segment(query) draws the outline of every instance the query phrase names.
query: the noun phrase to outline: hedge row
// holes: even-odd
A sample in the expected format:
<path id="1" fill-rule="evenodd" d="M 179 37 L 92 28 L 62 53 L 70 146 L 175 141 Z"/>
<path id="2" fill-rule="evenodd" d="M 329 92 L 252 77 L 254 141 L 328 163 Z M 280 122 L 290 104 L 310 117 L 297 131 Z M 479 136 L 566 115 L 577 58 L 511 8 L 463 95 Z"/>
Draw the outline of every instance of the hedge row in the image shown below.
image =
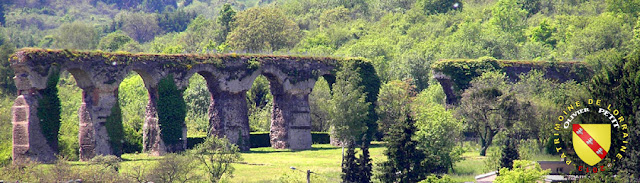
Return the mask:
<path id="1" fill-rule="evenodd" d="M 269 132 L 251 132 L 250 134 L 251 148 L 264 147 L 269 147 L 271 146 L 270 141 Z M 312 137 L 312 143 L 315 144 L 329 144 L 330 142 L 330 136 L 328 132 L 313 132 L 311 133 Z M 188 137 L 187 142 L 187 148 L 190 149 L 203 142 L 204 142 L 205 138 L 206 137 Z"/>

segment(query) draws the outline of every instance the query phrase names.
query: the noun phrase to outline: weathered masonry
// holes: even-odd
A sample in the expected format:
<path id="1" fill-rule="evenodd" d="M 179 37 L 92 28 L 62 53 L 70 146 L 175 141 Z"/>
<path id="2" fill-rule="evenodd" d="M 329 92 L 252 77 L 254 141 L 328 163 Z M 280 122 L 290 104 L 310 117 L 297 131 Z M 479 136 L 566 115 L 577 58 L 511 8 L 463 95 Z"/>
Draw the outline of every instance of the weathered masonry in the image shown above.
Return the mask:
<path id="1" fill-rule="evenodd" d="M 442 60 L 435 63 L 431 66 L 433 71 L 433 77 L 438 80 L 443 89 L 446 96 L 446 102 L 447 106 L 453 106 L 457 105 L 463 91 L 470 87 L 470 81 L 474 78 L 480 76 L 485 72 L 494 71 L 504 72 L 508 76 L 511 81 L 515 81 L 519 80 L 519 75 L 533 70 L 537 70 L 544 73 L 544 77 L 550 79 L 562 82 L 573 80 L 577 82 L 581 82 L 589 80 L 593 74 L 591 68 L 582 62 L 557 62 L 535 61 L 516 61 L 496 60 L 492 58 L 481 58 L 476 60 L 465 60 L 461 59 L 455 60 Z"/>
<path id="2" fill-rule="evenodd" d="M 370 63 L 359 59 L 347 59 L 320 57 L 268 56 L 254 55 L 219 54 L 209 55 L 169 55 L 87 52 L 80 52 L 64 50 L 22 49 L 14 54 L 10 59 L 11 65 L 15 72 L 14 79 L 19 93 L 12 108 L 13 138 L 13 160 L 19 160 L 28 158 L 43 162 L 51 162 L 56 159 L 57 139 L 47 140 L 44 133 L 51 129 L 44 129 L 38 114 L 39 99 L 41 99 L 51 77 L 57 77 L 61 71 L 68 71 L 76 80 L 77 84 L 82 90 L 82 104 L 78 110 L 79 118 L 79 132 L 80 158 L 85 161 L 97 155 L 119 154 L 114 149 L 114 142 L 109 132 L 109 119 L 112 115 L 112 109 L 117 106 L 118 86 L 129 73 L 135 72 L 140 75 L 149 94 L 143 126 L 143 151 L 158 155 L 168 152 L 180 151 L 186 149 L 186 125 L 182 124 L 181 138 L 173 139 L 177 142 L 169 143 L 163 140 L 162 122 L 158 116 L 159 81 L 166 78 L 172 78 L 176 88 L 180 91 L 186 89 L 190 77 L 197 73 L 205 77 L 211 97 L 211 103 L 208 110 L 210 119 L 210 135 L 228 138 L 232 142 L 238 144 L 242 150 L 249 150 L 249 136 L 248 111 L 246 101 L 246 91 L 250 89 L 255 78 L 260 75 L 267 77 L 274 100 L 272 112 L 270 140 L 273 148 L 304 149 L 311 149 L 311 122 L 308 97 L 318 77 L 325 77 L 330 82 L 334 81 L 336 69 L 344 62 L 355 62 L 371 67 Z"/>

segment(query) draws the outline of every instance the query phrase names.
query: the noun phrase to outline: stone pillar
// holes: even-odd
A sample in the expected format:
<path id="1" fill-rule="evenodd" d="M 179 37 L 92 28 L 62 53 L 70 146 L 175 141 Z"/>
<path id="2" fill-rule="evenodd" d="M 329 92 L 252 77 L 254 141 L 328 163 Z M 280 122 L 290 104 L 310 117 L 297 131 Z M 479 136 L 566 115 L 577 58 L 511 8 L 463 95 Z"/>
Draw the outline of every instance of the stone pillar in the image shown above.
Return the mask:
<path id="1" fill-rule="evenodd" d="M 30 91 L 19 91 L 19 95 L 14 102 L 12 109 L 13 143 L 12 157 L 14 162 L 27 160 L 29 159 L 50 164 L 56 160 L 55 153 L 56 150 L 52 149 L 46 142 L 46 139 L 42 133 L 39 119 L 37 116 L 38 100 L 40 97 L 35 89 Z"/>
<path id="2" fill-rule="evenodd" d="M 445 94 L 446 104 L 446 108 L 450 109 L 457 105 L 458 101 L 459 103 L 460 96 L 455 93 L 454 88 L 455 84 L 451 78 L 445 74 L 441 72 L 435 72 L 434 70 L 433 74 L 433 78 L 434 78 L 439 82 L 442 87 Z"/>
<path id="3" fill-rule="evenodd" d="M 284 92 L 276 90 L 272 87 L 272 91 L 274 98 L 271 123 L 270 138 L 271 144 L 273 148 L 281 149 L 286 148 L 295 150 L 306 149 L 311 149 L 312 142 L 311 135 L 311 127 L 310 108 L 308 98 L 310 91 L 295 94 L 288 92 Z"/>
<path id="4" fill-rule="evenodd" d="M 182 124 L 182 139 L 181 143 L 173 144 L 173 145 L 165 143 L 162 137 L 162 132 L 157 109 L 157 103 L 159 96 L 157 86 L 148 87 L 149 100 L 146 109 L 144 122 L 143 129 L 143 151 L 155 156 L 165 155 L 165 153 L 178 152 L 186 150 L 187 146 L 187 131 L 186 124 Z"/>
<path id="5" fill-rule="evenodd" d="M 100 88 L 90 87 L 88 88 L 83 88 L 83 100 L 78 113 L 80 118 L 79 125 L 79 134 L 80 156 L 80 160 L 89 160 L 97 155 L 110 155 L 114 154 L 110 143 L 110 139 L 106 127 L 106 120 L 111 113 L 111 109 L 116 104 L 117 98 L 117 94 L 116 89 L 108 88 Z"/>
<path id="6" fill-rule="evenodd" d="M 241 151 L 246 151 L 250 150 L 250 144 L 249 135 L 250 129 L 248 121 L 248 110 L 246 100 L 246 90 L 235 93 L 228 91 L 221 91 L 213 92 L 211 102 L 209 109 L 210 125 L 210 135 L 221 137 L 225 137 L 232 143 L 237 144 Z"/>
<path id="7" fill-rule="evenodd" d="M 157 156 L 162 155 L 166 153 L 166 148 L 160 134 L 161 131 L 158 122 L 157 104 L 158 94 L 158 90 L 155 86 L 148 89 L 149 99 L 146 109 L 143 128 L 143 151 Z"/>

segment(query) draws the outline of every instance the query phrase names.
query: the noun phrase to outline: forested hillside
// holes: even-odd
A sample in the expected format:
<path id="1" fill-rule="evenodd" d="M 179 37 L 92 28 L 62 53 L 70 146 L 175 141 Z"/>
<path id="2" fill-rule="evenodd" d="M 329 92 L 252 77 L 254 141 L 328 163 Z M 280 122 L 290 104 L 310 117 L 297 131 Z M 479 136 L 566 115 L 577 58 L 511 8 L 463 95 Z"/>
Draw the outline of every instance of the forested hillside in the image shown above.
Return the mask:
<path id="1" fill-rule="evenodd" d="M 441 59 L 488 59 L 562 62 L 567 61 L 585 62 L 598 73 L 616 64 L 618 60 L 640 48 L 640 2 L 619 0 L 379 0 L 11 0 L 0 2 L 0 113 L 0 164 L 7 163 L 11 153 L 11 108 L 16 92 L 7 58 L 17 49 L 27 47 L 58 49 L 98 50 L 109 52 L 182 53 L 248 53 L 294 55 L 364 57 L 372 62 L 383 85 L 380 90 L 377 112 L 380 117 L 379 124 L 399 124 L 397 111 L 416 113 L 416 139 L 425 141 L 440 140 L 431 144 L 418 144 L 418 148 L 431 152 L 446 152 L 432 155 L 432 172 L 448 173 L 460 159 L 462 151 L 454 145 L 465 138 L 482 138 L 482 156 L 491 144 L 501 144 L 513 134 L 501 130 L 486 139 L 471 123 L 463 120 L 474 118 L 472 112 L 483 106 L 465 103 L 484 99 L 473 94 L 491 87 L 495 94 L 514 108 L 522 108 L 512 125 L 521 127 L 518 138 L 542 147 L 550 141 L 552 114 L 564 105 L 589 96 L 588 84 L 575 82 L 561 83 L 540 79 L 541 73 L 529 73 L 516 83 L 510 83 L 504 74 L 491 72 L 471 81 L 472 88 L 463 94 L 460 108 L 445 110 L 442 89 L 432 76 L 431 65 Z M 141 151 L 143 117 L 147 100 L 147 92 L 140 77 L 133 72 L 120 86 L 119 97 L 125 129 L 125 152 Z M 60 154 L 72 160 L 78 159 L 78 121 L 77 110 L 81 102 L 81 92 L 71 75 L 64 71 L 58 84 L 62 110 L 59 138 Z M 192 78 L 184 97 L 187 104 L 187 124 L 190 136 L 204 136 L 208 130 L 209 121 L 207 113 L 209 98 L 204 78 L 197 76 Z M 247 96 L 252 131 L 269 131 L 272 100 L 267 79 L 259 76 Z M 331 115 L 326 102 L 332 98 L 327 82 L 321 79 L 316 85 L 310 97 L 313 131 L 329 131 Z M 496 170 L 497 160 L 487 165 L 488 170 Z M 385 133 L 382 129 L 378 136 L 379 141 Z M 457 134 L 455 139 L 446 135 Z"/>

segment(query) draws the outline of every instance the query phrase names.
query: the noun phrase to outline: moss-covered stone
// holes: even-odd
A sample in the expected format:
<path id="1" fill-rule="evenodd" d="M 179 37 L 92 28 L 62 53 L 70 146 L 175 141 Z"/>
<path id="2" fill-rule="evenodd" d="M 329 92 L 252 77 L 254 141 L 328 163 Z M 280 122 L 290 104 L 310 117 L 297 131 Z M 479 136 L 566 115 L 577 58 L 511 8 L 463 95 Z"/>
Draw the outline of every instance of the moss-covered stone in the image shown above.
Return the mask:
<path id="1" fill-rule="evenodd" d="M 519 75 L 534 70 L 543 71 L 545 78 L 553 79 L 562 82 L 573 80 L 580 82 L 590 79 L 593 74 L 592 69 L 587 65 L 581 62 L 557 62 L 535 61 L 499 60 L 489 57 L 483 57 L 478 59 L 463 59 L 441 60 L 431 65 L 435 78 L 439 80 L 447 96 L 447 104 L 455 104 L 458 100 L 461 92 L 470 87 L 470 81 L 474 78 L 480 76 L 483 72 L 497 71 L 506 73 L 510 80 L 515 81 L 519 80 Z"/>

